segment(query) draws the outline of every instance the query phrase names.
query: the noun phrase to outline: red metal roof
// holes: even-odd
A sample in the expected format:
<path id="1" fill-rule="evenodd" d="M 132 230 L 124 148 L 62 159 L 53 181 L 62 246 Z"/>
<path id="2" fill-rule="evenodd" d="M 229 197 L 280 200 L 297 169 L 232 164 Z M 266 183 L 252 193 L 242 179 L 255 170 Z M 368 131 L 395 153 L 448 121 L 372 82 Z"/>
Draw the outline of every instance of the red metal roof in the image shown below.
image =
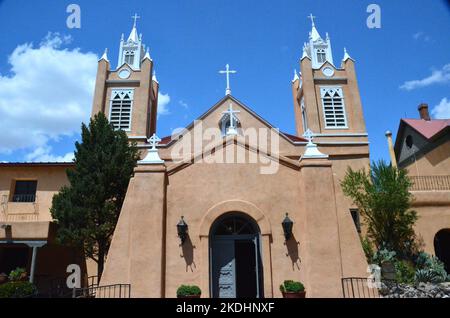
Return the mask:
<path id="1" fill-rule="evenodd" d="M 434 119 L 429 121 L 421 119 L 402 119 L 404 122 L 413 128 L 427 139 L 431 139 L 445 129 L 450 126 L 450 119 Z"/>

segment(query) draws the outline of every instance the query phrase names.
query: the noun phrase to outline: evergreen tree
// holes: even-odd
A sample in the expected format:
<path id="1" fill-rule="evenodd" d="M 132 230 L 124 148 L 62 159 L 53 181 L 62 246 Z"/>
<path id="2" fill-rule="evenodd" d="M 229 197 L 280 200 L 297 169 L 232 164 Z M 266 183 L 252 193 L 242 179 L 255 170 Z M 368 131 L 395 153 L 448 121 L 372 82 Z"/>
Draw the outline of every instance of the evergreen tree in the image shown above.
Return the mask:
<path id="1" fill-rule="evenodd" d="M 372 163 L 369 174 L 365 170 L 353 171 L 350 167 L 345 177 L 341 184 L 344 194 L 350 197 L 358 207 L 360 211 L 367 229 L 367 235 L 371 242 L 373 242 L 378 250 L 382 249 L 386 249 L 394 251 L 401 257 L 409 257 L 416 252 L 417 245 L 415 239 L 415 233 L 413 227 L 418 217 L 415 211 L 409 210 L 412 198 L 410 191 L 411 182 L 405 170 L 395 168 L 387 164 L 383 161 L 376 163 Z"/>
<path id="2" fill-rule="evenodd" d="M 98 265 L 98 276 L 101 276 L 105 260 L 125 196 L 130 179 L 137 164 L 138 152 L 136 145 L 129 143 L 126 133 L 121 130 L 115 130 L 103 113 L 98 113 L 90 122 L 89 127 L 82 123 L 81 143 L 76 142 L 76 147 L 74 163 L 76 167 L 67 170 L 67 175 L 70 185 L 62 188 L 59 193 L 54 196 L 51 209 L 52 216 L 58 224 L 57 239 L 62 244 L 83 248 L 86 257 L 93 259 Z"/>

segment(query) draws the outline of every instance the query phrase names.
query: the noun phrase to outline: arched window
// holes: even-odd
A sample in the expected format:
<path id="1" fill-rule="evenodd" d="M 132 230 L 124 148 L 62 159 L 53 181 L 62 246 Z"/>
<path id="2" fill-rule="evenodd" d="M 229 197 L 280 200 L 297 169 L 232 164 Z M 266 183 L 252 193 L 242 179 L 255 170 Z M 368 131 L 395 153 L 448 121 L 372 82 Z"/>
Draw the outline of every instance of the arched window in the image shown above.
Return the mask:
<path id="1" fill-rule="evenodd" d="M 249 219 L 249 218 L 244 216 L 239 213 L 233 213 L 228 215 L 228 214 L 216 221 L 216 222 L 212 229 L 212 235 L 235 235 L 256 234 L 260 231 L 254 221 Z"/>
<path id="2" fill-rule="evenodd" d="M 125 54 L 125 63 L 130 64 L 128 65 L 133 65 L 134 63 L 134 52 L 132 51 L 126 51 Z"/>
<path id="3" fill-rule="evenodd" d="M 307 113 L 306 108 L 304 103 L 304 99 L 302 96 L 301 102 L 301 106 L 302 122 L 304 131 L 306 131 L 308 128 L 307 117 Z"/>
<path id="4" fill-rule="evenodd" d="M 317 52 L 317 59 L 318 63 L 324 63 L 326 60 L 326 53 L 324 49 L 318 49 Z"/>

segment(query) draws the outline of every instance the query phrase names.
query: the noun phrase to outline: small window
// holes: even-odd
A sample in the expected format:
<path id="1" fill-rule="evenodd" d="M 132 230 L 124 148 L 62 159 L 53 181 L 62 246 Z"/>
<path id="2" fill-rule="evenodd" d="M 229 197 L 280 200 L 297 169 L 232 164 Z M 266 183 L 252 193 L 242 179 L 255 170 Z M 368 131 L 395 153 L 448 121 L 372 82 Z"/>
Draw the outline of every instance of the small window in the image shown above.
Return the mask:
<path id="1" fill-rule="evenodd" d="M 318 49 L 317 52 L 317 59 L 318 63 L 324 63 L 326 60 L 326 54 L 324 49 Z"/>
<path id="2" fill-rule="evenodd" d="M 358 233 L 361 233 L 360 214 L 358 209 L 350 209 L 350 212 L 354 223 Z"/>
<path id="3" fill-rule="evenodd" d="M 125 63 L 130 64 L 128 65 L 133 65 L 134 61 L 134 52 L 130 51 L 126 51 L 125 54 Z"/>
<path id="4" fill-rule="evenodd" d="M 35 180 L 17 180 L 15 183 L 14 194 L 12 198 L 13 203 L 14 202 L 35 202 L 36 197 L 37 181 Z"/>
<path id="5" fill-rule="evenodd" d="M 302 96 L 301 102 L 301 106 L 302 122 L 304 131 L 306 131 L 308 129 L 307 116 L 306 107 L 304 103 L 304 99 Z"/>
<path id="6" fill-rule="evenodd" d="M 409 134 L 406 138 L 406 146 L 410 149 L 412 148 L 413 144 L 413 137 L 410 135 Z"/>

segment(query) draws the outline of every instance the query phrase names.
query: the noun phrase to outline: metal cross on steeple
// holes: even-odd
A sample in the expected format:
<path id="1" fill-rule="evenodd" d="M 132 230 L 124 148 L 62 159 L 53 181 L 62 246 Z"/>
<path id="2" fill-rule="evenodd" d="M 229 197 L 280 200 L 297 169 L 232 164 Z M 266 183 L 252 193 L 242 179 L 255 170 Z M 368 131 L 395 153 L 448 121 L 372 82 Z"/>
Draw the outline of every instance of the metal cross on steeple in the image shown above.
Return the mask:
<path id="1" fill-rule="evenodd" d="M 316 17 L 312 15 L 312 12 L 308 17 L 310 20 L 311 18 L 312 26 L 315 26 L 314 20 Z"/>
<path id="2" fill-rule="evenodd" d="M 134 19 L 134 25 L 132 26 L 136 27 L 137 19 L 141 17 L 139 16 L 135 13 L 133 17 L 132 15 L 132 19 Z"/>
<path id="3" fill-rule="evenodd" d="M 160 138 L 156 136 L 155 132 L 147 141 L 149 142 L 151 146 L 151 150 L 155 150 L 157 145 L 161 140 Z"/>
<path id="4" fill-rule="evenodd" d="M 229 64 L 226 64 L 226 70 L 220 70 L 219 73 L 222 74 L 226 74 L 227 85 L 226 90 L 226 95 L 231 95 L 230 80 L 230 74 L 234 74 L 238 72 L 234 70 L 230 70 Z"/>

